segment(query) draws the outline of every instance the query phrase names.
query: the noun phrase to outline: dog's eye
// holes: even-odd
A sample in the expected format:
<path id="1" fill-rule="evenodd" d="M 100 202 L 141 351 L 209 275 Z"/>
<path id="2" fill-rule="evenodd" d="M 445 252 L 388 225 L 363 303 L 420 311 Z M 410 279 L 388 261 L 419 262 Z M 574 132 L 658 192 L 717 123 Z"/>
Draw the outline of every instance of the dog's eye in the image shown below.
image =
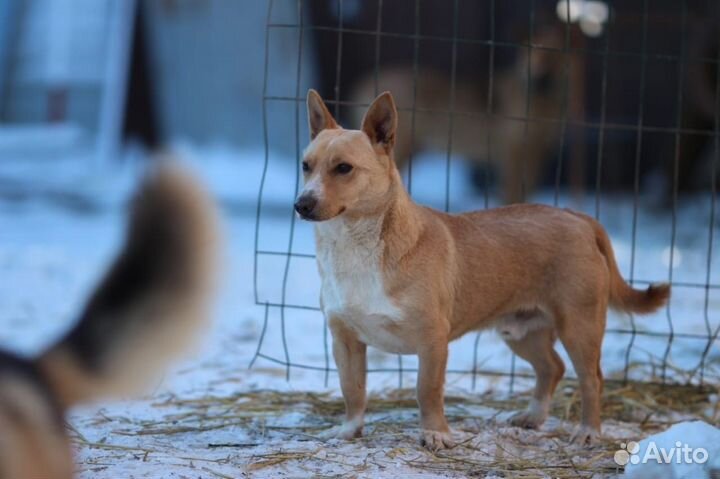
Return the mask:
<path id="1" fill-rule="evenodd" d="M 335 170 L 337 173 L 342 175 L 347 174 L 351 171 L 352 171 L 353 167 L 352 165 L 345 163 L 341 163 L 336 166 Z"/>
<path id="2" fill-rule="evenodd" d="M 302 164 L 302 171 L 304 172 L 308 172 L 310 171 L 310 167 L 307 161 L 303 161 Z"/>

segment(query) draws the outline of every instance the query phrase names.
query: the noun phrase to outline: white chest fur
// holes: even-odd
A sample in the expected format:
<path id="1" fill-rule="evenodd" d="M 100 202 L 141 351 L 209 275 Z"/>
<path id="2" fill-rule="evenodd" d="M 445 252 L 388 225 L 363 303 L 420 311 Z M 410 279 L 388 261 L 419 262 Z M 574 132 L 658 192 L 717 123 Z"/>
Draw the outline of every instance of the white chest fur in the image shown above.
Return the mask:
<path id="1" fill-rule="evenodd" d="M 386 292 L 383 276 L 381 258 L 383 245 L 380 236 L 380 220 L 369 221 L 364 224 L 356 224 L 351 227 L 337 220 L 319 224 L 316 232 L 320 237 L 317 256 L 322 275 L 322 295 L 323 309 L 326 316 L 340 319 L 357 332 L 363 342 L 389 352 L 411 352 L 411 348 L 403 338 L 402 330 L 404 319 L 402 311 Z"/>

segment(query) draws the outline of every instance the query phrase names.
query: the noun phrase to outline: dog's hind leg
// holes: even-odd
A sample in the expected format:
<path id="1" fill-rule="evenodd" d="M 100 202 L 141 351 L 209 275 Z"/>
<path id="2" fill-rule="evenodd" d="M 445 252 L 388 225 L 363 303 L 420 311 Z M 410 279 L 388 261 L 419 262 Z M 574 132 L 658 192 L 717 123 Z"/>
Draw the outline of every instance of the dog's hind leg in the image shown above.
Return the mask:
<path id="1" fill-rule="evenodd" d="M 581 425 L 573 435 L 571 441 L 578 444 L 591 444 L 599 437 L 601 428 L 600 409 L 601 394 L 603 387 L 603 380 L 600 367 L 601 349 L 605 325 L 606 306 L 601 302 L 594 305 L 571 309 L 562 322 L 558 332 L 561 341 L 571 359 L 579 381 L 582 403 L 582 414 Z"/>
<path id="2" fill-rule="evenodd" d="M 518 340 L 505 340 L 515 354 L 529 362 L 532 366 L 536 375 L 536 383 L 534 393 L 527 409 L 511 416 L 509 420 L 512 425 L 532 429 L 536 429 L 544 423 L 548 415 L 552 396 L 565 370 L 564 363 L 554 349 L 555 335 L 554 331 L 550 327 L 529 332 L 522 338 Z"/>

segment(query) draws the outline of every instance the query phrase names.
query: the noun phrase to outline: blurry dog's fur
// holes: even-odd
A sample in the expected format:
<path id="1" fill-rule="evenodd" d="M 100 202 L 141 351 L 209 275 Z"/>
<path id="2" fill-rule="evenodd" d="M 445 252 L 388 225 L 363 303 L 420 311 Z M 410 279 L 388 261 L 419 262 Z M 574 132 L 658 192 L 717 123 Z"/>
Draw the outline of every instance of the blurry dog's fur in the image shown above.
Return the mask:
<path id="1" fill-rule="evenodd" d="M 556 51 L 518 49 L 517 57 L 512 67 L 496 72 L 492 92 L 488 92 L 487 78 L 482 81 L 458 78 L 454 87 L 454 115 L 451 143 L 452 152 L 463 156 L 474 162 L 492 161 L 500 176 L 500 188 L 503 201 L 509 204 L 524 201 L 525 196 L 533 192 L 540 182 L 545 161 L 559 143 L 560 131 L 558 122 L 563 113 L 564 98 L 568 90 L 565 79 L 565 57 Z M 361 78 L 350 93 L 352 103 L 369 103 L 379 91 L 392 91 L 399 111 L 399 121 L 395 155 L 396 163 L 401 170 L 412 154 L 428 149 L 443 151 L 448 148 L 449 114 L 441 113 L 449 110 L 452 85 L 449 73 L 435 70 L 423 71 L 416 75 L 411 65 L 380 69 L 377 78 L 373 72 Z M 548 27 L 535 33 L 533 41 L 540 45 L 562 46 L 562 30 Z M 486 115 L 490 107 L 488 95 L 492 95 L 492 115 Z M 354 119 L 358 124 L 362 117 L 358 108 Z M 525 122 L 526 116 L 546 120 Z M 531 95 L 527 106 L 526 96 Z"/>
<path id="2" fill-rule="evenodd" d="M 209 301 L 214 284 L 218 237 L 215 212 L 210 200 L 188 175 L 175 166 L 163 165 L 150 175 L 134 200 L 124 248 L 87 304 L 74 328 L 64 337 L 37 358 L 27 359 L 0 352 L 0 479 L 36 478 L 63 479 L 72 477 L 74 468 L 70 441 L 64 428 L 64 414 L 71 406 L 104 397 L 114 397 L 135 392 L 161 371 L 170 359 L 184 351 L 208 316 Z"/>
<path id="3" fill-rule="evenodd" d="M 421 416 L 421 442 L 433 450 L 453 445 L 444 412 L 443 393 L 449 342 L 472 330 L 495 328 L 514 352 L 531 363 L 537 375 L 536 391 L 527 411 L 516 414 L 510 421 L 517 426 L 537 428 L 547 419 L 552 394 L 564 372 L 564 366 L 553 345 L 558 336 L 570 356 L 579 379 L 582 402 L 582 422 L 573 439 L 580 443 L 591 442 L 600 432 L 600 397 L 603 383 L 600 358 L 608 305 L 627 312 L 648 313 L 665 304 L 670 294 L 669 284 L 654 285 L 645 290 L 635 290 L 621 278 L 608 236 L 601 225 L 586 214 L 540 205 L 518 205 L 452 216 L 415 204 L 409 197 L 393 159 L 398 117 L 392 95 L 382 93 L 367 110 L 360 131 L 340 128 L 317 93 L 312 90 L 307 94 L 311 141 L 303 157 L 304 187 L 294 207 L 301 217 L 315 222 L 317 257 L 322 280 L 321 305 L 333 334 L 333 351 L 347 408 L 344 424 L 327 434 L 347 439 L 361 434 L 366 403 L 366 348 L 368 344 L 388 352 L 419 355 L 418 399 Z"/>

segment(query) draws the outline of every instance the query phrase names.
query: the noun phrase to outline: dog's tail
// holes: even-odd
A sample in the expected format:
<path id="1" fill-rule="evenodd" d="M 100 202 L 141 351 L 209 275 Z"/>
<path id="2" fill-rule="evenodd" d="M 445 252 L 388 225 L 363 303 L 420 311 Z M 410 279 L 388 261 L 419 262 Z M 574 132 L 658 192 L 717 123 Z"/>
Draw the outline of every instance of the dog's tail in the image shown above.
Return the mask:
<path id="1" fill-rule="evenodd" d="M 643 314 L 647 314 L 655 311 L 667 303 L 671 293 L 671 286 L 666 283 L 654 283 L 644 290 L 634 289 L 623 279 L 618 267 L 610 240 L 605 230 L 601 224 L 589 216 L 574 212 L 572 212 L 592 224 L 598 249 L 605 258 L 610 276 L 610 306 L 618 310 Z"/>
<path id="2" fill-rule="evenodd" d="M 209 315 L 210 298 L 214 289 L 219 237 L 215 210 L 210 199 L 191 177 L 177 166 L 164 163 L 149 175 L 133 200 L 125 242 L 122 250 L 89 300 L 76 325 L 65 337 L 39 357 L 37 365 L 63 408 L 88 400 L 139 392 L 138 387 L 157 377 L 170 359 L 184 351 Z"/>

